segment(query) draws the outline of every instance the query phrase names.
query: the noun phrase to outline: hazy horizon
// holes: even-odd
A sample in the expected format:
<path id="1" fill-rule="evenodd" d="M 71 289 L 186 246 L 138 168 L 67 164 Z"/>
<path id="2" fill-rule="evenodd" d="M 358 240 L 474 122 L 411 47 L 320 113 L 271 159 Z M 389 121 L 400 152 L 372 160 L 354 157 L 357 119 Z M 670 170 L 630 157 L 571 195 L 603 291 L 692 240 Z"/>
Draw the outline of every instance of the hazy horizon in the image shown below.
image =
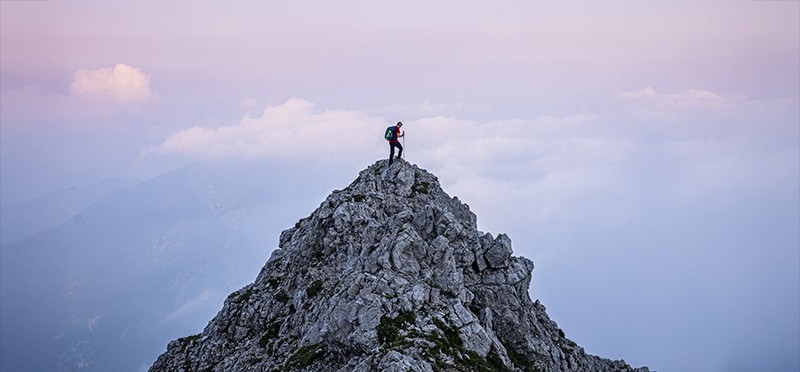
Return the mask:
<path id="1" fill-rule="evenodd" d="M 599 3 L 369 2 L 328 3 L 251 1 L 223 4 L 178 0 L 158 3 L 85 1 L 78 3 L 51 1 L 0 1 L 0 203 L 4 210 L 69 187 L 87 188 L 114 177 L 146 181 L 193 163 L 235 168 L 242 187 L 290 187 L 281 204 L 266 203 L 273 192 L 248 191 L 283 222 L 306 217 L 331 190 L 345 187 L 364 168 L 389 154 L 381 133 L 391 122 L 404 121 L 407 160 L 437 175 L 445 191 L 470 205 L 483 231 L 510 235 L 515 253 L 536 263 L 530 293 L 570 337 L 590 353 L 661 371 L 797 370 L 800 366 L 800 1 L 607 2 Z M 17 224 L 11 238 L 25 239 L 35 226 Z M 270 226 L 270 233 L 292 226 Z"/>

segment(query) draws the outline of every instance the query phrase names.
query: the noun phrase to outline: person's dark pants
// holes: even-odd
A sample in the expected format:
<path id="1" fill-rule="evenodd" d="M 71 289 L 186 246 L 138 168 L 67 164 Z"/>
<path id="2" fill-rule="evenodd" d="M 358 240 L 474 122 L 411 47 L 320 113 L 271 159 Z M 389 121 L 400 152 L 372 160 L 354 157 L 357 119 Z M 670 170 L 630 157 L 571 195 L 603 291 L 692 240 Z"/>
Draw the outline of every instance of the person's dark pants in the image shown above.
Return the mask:
<path id="1" fill-rule="evenodd" d="M 394 155 L 394 150 L 396 146 L 398 149 L 398 158 L 402 157 L 402 153 L 403 149 L 402 145 L 398 142 L 390 142 L 390 149 L 389 164 L 391 165 L 393 161 Z"/>

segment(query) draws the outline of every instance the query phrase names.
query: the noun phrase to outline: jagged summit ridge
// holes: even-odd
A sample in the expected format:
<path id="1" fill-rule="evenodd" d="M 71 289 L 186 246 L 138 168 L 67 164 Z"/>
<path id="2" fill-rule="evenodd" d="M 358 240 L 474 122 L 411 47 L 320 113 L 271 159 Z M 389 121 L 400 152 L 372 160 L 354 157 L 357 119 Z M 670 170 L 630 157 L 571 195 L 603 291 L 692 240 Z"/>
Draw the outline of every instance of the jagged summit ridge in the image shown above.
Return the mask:
<path id="1" fill-rule="evenodd" d="M 346 189 L 333 191 L 312 214 L 281 234 L 278 246 L 254 282 L 229 296 L 222 309 L 201 334 L 174 340 L 152 366 L 150 371 L 262 371 L 285 370 L 328 371 L 634 371 L 627 364 L 586 354 L 550 320 L 540 302 L 532 302 L 527 292 L 534 264 L 527 258 L 512 256 L 511 239 L 502 233 L 496 237 L 477 230 L 476 216 L 467 205 L 444 192 L 435 176 L 413 164 L 382 160 L 363 170 Z"/>

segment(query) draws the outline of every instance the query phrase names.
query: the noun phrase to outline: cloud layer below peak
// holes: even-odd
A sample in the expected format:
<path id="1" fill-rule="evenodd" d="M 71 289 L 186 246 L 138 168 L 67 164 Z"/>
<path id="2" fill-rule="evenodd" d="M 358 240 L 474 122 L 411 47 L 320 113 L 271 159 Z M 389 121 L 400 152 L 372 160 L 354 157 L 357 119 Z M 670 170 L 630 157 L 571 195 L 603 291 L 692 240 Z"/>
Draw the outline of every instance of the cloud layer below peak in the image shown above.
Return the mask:
<path id="1" fill-rule="evenodd" d="M 701 89 L 694 89 L 688 90 L 678 93 L 660 93 L 648 86 L 638 91 L 621 91 L 617 92 L 617 97 L 626 101 L 643 103 L 648 104 L 665 107 L 694 108 L 725 109 L 733 108 L 745 102 L 747 98 L 740 96 L 723 96 L 707 90 Z"/>
<path id="2" fill-rule="evenodd" d="M 371 133 L 378 132 L 383 123 L 382 119 L 368 116 L 359 112 L 343 110 L 328 110 L 315 113 L 315 104 L 302 99 L 292 98 L 281 104 L 267 106 L 261 115 L 256 117 L 246 116 L 239 123 L 215 128 L 209 128 L 196 126 L 174 133 L 157 146 L 144 149 L 144 154 L 170 155 L 172 154 L 207 159 L 276 157 L 289 157 L 297 159 L 306 159 L 319 156 L 343 156 L 352 155 L 370 147 Z"/>

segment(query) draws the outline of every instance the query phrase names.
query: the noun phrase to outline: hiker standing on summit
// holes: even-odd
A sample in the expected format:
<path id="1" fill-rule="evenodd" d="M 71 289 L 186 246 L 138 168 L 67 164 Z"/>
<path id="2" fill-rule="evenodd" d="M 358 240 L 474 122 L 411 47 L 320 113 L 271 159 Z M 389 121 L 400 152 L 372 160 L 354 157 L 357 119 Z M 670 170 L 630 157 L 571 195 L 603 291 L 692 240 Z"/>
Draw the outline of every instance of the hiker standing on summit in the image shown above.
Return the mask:
<path id="1" fill-rule="evenodd" d="M 390 148 L 389 165 L 391 165 L 393 161 L 394 155 L 394 150 L 396 146 L 398 148 L 398 152 L 397 159 L 400 159 L 402 155 L 403 147 L 398 140 L 399 138 L 404 136 L 404 132 L 401 132 L 400 128 L 401 128 L 403 124 L 402 122 L 398 122 L 390 132 L 387 127 L 387 132 L 386 137 L 389 141 Z"/>

